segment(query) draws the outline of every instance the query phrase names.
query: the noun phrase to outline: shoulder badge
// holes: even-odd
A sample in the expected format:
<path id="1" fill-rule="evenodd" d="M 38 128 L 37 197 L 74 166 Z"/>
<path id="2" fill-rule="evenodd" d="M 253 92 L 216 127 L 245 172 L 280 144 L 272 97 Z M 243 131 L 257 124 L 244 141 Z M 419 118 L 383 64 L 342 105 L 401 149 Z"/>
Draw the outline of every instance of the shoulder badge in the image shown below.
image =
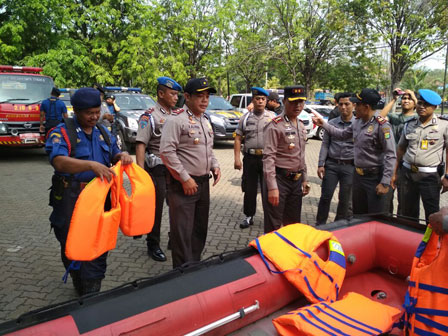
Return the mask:
<path id="1" fill-rule="evenodd" d="M 379 124 L 382 125 L 386 123 L 387 121 L 388 120 L 380 116 L 377 116 L 376 118 Z"/>
<path id="2" fill-rule="evenodd" d="M 203 115 L 205 119 L 209 120 L 209 116 L 208 115 L 204 113 Z"/>
<path id="3" fill-rule="evenodd" d="M 178 115 L 184 112 L 185 110 L 183 108 L 180 108 L 172 110 L 171 115 Z"/>
<path id="4" fill-rule="evenodd" d="M 271 120 L 276 124 L 277 124 L 281 121 L 283 120 L 281 116 L 276 116 L 278 117 L 275 117 Z"/>

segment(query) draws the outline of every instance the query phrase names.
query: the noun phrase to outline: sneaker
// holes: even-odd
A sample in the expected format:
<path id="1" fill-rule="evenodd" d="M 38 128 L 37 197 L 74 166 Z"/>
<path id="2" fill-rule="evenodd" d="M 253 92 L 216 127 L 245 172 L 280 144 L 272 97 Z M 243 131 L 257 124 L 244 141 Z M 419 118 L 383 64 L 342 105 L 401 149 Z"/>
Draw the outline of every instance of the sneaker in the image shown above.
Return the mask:
<path id="1" fill-rule="evenodd" d="M 240 225 L 240 228 L 243 229 L 248 228 L 249 226 L 254 224 L 253 218 L 250 216 L 244 219 Z"/>

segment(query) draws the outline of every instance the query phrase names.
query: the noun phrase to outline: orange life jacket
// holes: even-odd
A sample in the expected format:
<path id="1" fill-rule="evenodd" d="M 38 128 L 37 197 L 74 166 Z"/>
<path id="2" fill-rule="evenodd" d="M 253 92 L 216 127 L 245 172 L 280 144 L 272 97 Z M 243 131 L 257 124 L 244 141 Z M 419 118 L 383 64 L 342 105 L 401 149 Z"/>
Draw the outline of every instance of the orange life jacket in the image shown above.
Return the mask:
<path id="1" fill-rule="evenodd" d="M 130 198 L 125 189 L 121 188 L 120 196 L 121 212 L 121 217 L 120 228 L 124 235 L 131 236 L 143 235 L 151 232 L 154 224 L 155 212 L 155 188 L 152 180 L 148 173 L 134 162 L 133 164 L 125 165 L 121 169 L 125 171 L 129 178 L 132 189 L 132 194 Z"/>
<path id="2" fill-rule="evenodd" d="M 409 335 L 448 335 L 448 236 L 439 236 L 428 226 L 422 241 L 417 249 L 413 262 L 408 289 L 405 300 L 405 328 Z"/>
<path id="3" fill-rule="evenodd" d="M 336 300 L 344 279 L 346 270 L 345 256 L 341 246 L 337 239 L 331 232 L 318 230 L 308 225 L 300 224 L 291 224 L 264 235 L 250 242 L 250 245 L 257 248 L 268 269 L 275 273 L 283 273 L 289 281 L 303 293 L 310 302 L 328 301 L 332 302 Z M 315 251 L 319 246 L 328 241 L 329 247 L 329 260 L 325 261 L 320 258 Z M 264 257 L 271 261 L 280 272 L 272 271 Z"/>
<path id="4" fill-rule="evenodd" d="M 121 216 L 121 207 L 119 201 L 120 190 L 122 186 L 122 178 L 121 163 L 119 162 L 113 169 L 116 175 L 112 177 L 110 183 L 105 179 L 94 178 L 83 190 L 78 197 L 72 216 L 66 243 L 66 255 L 68 259 L 80 261 L 90 261 L 98 257 L 116 246 L 117 234 Z M 108 211 L 104 211 L 104 206 L 109 190 L 111 191 L 111 209 Z"/>
<path id="5" fill-rule="evenodd" d="M 328 335 L 332 336 L 367 335 L 379 335 L 387 332 L 392 329 L 394 322 L 402 313 L 399 309 L 371 300 L 359 294 L 351 292 L 346 295 L 343 299 L 330 303 L 321 302 L 310 306 L 304 307 L 281 316 L 273 320 L 274 325 L 280 335 L 303 336 L 307 336 Z"/>

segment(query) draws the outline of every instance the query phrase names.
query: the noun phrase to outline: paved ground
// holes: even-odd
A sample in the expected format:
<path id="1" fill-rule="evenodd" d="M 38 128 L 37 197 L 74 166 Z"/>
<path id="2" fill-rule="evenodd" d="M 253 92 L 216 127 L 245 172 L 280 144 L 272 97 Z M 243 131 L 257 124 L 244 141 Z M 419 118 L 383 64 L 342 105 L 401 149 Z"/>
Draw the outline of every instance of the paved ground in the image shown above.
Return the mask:
<path id="1" fill-rule="evenodd" d="M 77 298 L 71 283 L 64 284 L 61 280 L 64 272 L 59 255 L 59 245 L 50 229 L 49 220 L 48 191 L 52 170 L 42 149 L 33 150 L 0 150 L 0 224 L 1 228 L 0 243 L 1 256 L 0 261 L 0 323 L 17 317 L 21 314 L 44 306 Z M 242 195 L 240 185 L 241 172 L 233 170 L 233 142 L 224 142 L 216 144 L 215 153 L 222 167 L 222 178 L 219 184 L 211 189 L 211 203 L 209 232 L 204 257 L 245 247 L 251 239 L 262 233 L 262 223 L 263 213 L 260 199 L 254 227 L 241 231 L 238 224 L 243 219 L 242 210 Z M 157 275 L 171 269 L 171 259 L 168 251 L 169 260 L 164 263 L 155 262 L 147 256 L 144 239 L 136 240 L 123 236 L 120 232 L 116 248 L 109 255 L 107 272 L 102 289 L 106 290 L 135 279 Z M 320 193 L 320 181 L 316 176 L 318 154 L 320 147 L 320 141 L 310 140 L 306 148 L 307 163 L 312 187 L 311 192 L 304 200 L 302 211 L 302 222 L 313 224 Z M 162 248 L 166 248 L 168 225 L 168 216 L 165 210 L 162 226 Z M 333 219 L 337 200 L 333 199 L 329 220 Z M 448 197 L 444 196 L 441 204 L 448 204 Z"/>

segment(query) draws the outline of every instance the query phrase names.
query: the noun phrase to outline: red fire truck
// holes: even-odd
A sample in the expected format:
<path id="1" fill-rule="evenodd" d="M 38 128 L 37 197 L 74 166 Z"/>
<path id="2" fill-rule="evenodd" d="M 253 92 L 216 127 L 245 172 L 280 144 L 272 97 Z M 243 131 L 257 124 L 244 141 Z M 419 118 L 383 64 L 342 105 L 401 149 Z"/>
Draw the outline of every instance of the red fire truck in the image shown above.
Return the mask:
<path id="1" fill-rule="evenodd" d="M 42 68 L 34 67 L 8 66 L 0 65 L 0 146 L 43 146 L 45 142 L 45 136 L 39 132 L 40 118 L 40 105 L 41 101 L 49 97 L 54 84 L 52 78 L 42 75 Z"/>

